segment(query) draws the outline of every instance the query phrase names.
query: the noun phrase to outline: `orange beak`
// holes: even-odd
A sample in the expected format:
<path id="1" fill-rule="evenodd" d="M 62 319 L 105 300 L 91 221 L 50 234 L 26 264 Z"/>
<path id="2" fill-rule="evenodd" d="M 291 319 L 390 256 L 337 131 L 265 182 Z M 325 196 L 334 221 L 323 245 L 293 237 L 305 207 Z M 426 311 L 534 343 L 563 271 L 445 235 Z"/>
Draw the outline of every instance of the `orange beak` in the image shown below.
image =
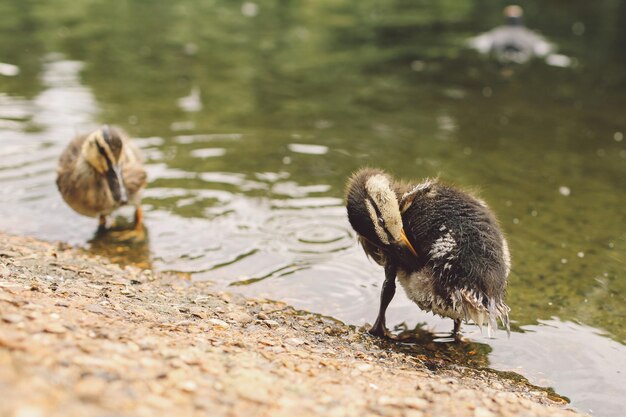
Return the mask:
<path id="1" fill-rule="evenodd" d="M 404 230 L 405 229 L 401 229 L 401 237 L 402 241 L 411 251 L 417 258 L 418 256 L 418 255 L 416 251 L 408 239 Z"/>

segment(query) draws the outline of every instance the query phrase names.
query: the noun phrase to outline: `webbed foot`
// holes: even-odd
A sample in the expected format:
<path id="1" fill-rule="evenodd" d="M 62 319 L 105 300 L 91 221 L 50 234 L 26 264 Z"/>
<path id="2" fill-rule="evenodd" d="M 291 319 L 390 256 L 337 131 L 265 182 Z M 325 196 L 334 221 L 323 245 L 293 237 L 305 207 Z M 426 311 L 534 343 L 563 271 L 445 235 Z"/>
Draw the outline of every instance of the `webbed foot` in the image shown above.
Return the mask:
<path id="1" fill-rule="evenodd" d="M 382 338 L 388 338 L 389 336 L 384 324 L 377 322 L 368 330 L 368 333 L 374 336 Z"/>

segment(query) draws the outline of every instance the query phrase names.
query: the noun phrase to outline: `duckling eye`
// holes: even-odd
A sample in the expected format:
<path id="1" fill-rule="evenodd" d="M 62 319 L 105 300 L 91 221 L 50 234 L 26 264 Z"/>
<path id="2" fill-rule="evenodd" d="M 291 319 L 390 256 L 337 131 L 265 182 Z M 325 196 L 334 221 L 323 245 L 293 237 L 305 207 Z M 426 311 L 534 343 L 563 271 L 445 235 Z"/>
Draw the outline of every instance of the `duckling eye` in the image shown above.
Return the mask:
<path id="1" fill-rule="evenodd" d="M 378 220 L 378 224 L 382 227 L 386 226 L 385 225 L 385 222 L 383 218 L 380 215 L 377 220 Z"/>

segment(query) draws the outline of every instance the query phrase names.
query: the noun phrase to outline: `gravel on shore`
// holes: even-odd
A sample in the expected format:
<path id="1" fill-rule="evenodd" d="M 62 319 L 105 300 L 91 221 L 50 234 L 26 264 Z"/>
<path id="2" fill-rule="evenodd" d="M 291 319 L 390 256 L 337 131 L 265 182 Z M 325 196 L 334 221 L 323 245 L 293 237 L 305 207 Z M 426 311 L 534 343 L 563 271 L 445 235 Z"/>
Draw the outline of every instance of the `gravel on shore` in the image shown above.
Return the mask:
<path id="1" fill-rule="evenodd" d="M 399 416 L 414 417 L 577 416 L 559 397 L 537 387 L 489 371 L 451 364 L 397 348 L 398 342 L 376 339 L 330 318 L 298 311 L 282 303 L 211 290 L 210 284 L 190 281 L 182 275 L 120 266 L 68 246 L 0 233 L 0 417 L 147 416 L 163 415 L 228 417 L 293 416 Z"/>

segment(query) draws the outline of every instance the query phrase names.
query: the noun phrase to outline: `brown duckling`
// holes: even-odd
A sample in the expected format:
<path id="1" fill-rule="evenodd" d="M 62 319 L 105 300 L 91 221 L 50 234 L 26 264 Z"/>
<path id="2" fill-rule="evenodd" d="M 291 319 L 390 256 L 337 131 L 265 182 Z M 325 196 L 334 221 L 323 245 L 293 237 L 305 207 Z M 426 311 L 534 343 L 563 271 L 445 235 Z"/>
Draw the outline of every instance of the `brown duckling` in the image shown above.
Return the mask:
<path id="1" fill-rule="evenodd" d="M 395 293 L 396 275 L 409 298 L 422 309 L 454 320 L 453 335 L 457 335 L 462 320 L 472 320 L 480 326 L 486 322 L 489 336 L 497 327 L 496 319 L 500 319 L 509 334 L 509 308 L 504 301 L 506 283 L 510 268 L 510 257 L 507 243 L 493 213 L 483 201 L 459 190 L 443 184 L 436 180 L 428 180 L 412 185 L 397 182 L 383 170 L 364 168 L 352 175 L 347 184 L 346 197 L 348 218 L 366 254 L 385 268 L 385 280 L 382 288 L 380 308 L 376 322 L 369 332 L 377 337 L 386 335 L 385 312 Z"/>
<path id="2" fill-rule="evenodd" d="M 65 202 L 78 213 L 90 217 L 99 217 L 100 228 L 106 227 L 106 217 L 122 205 L 131 204 L 135 206 L 135 229 L 142 228 L 143 214 L 140 204 L 140 192 L 146 184 L 146 173 L 142 165 L 139 151 L 122 130 L 106 126 L 86 135 L 79 135 L 71 141 L 60 157 L 58 167 L 57 186 Z"/>

